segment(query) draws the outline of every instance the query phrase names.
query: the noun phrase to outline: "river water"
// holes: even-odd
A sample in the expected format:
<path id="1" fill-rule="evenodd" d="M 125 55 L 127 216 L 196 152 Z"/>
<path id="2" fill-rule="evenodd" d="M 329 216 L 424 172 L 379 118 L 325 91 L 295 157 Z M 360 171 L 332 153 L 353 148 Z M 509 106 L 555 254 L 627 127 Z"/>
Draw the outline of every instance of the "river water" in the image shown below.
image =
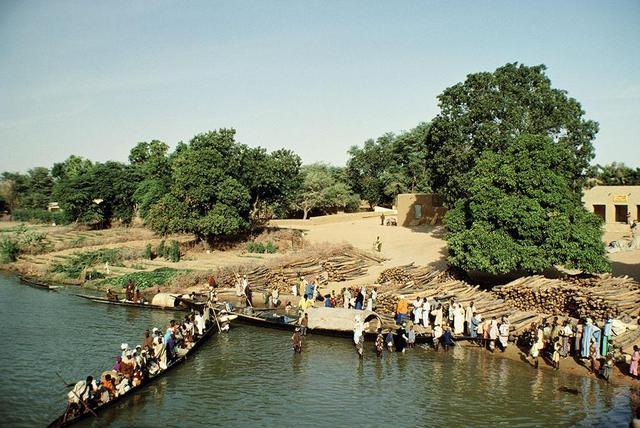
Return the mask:
<path id="1" fill-rule="evenodd" d="M 225 426 L 283 427 L 294 426 L 457 426 L 627 426 L 631 414 L 628 388 L 610 386 L 606 382 L 545 370 L 534 370 L 526 364 L 492 356 L 475 349 L 454 348 L 447 353 L 416 348 L 404 354 L 387 354 L 377 360 L 369 343 L 364 361 L 359 360 L 349 340 L 337 338 L 308 337 L 302 355 L 294 355 L 290 348 L 290 333 L 239 325 L 234 325 L 229 333 L 215 336 L 182 366 L 95 418 L 78 425 L 96 427 Z M 20 427 L 44 426 L 64 410 L 67 391 L 57 373 L 68 382 L 82 379 L 89 374 L 96 376 L 113 364 L 121 343 L 140 344 L 144 328 L 164 327 L 175 314 L 95 304 L 73 296 L 74 289 L 48 292 L 19 284 L 15 277 L 0 274 L 0 323 L 3 333 L 2 349 L 3 361 L 0 365 L 0 426 Z M 579 396 L 557 391 L 560 386 L 579 389 Z"/>

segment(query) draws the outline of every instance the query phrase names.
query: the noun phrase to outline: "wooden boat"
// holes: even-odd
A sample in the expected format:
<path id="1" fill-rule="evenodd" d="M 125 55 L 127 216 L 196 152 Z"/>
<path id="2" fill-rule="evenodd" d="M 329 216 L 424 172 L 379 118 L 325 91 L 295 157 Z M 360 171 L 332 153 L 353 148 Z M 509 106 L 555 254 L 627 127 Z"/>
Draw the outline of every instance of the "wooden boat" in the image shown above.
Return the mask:
<path id="1" fill-rule="evenodd" d="M 364 316 L 363 322 L 370 322 L 380 317 L 372 311 L 346 310 L 338 308 L 314 308 L 307 311 L 310 314 L 310 320 L 307 334 L 349 338 L 353 338 L 353 327 L 349 325 L 339 327 L 339 321 L 335 323 L 329 323 L 320 318 L 316 323 L 311 317 L 316 311 L 323 311 L 331 316 L 340 311 L 347 311 L 352 318 L 360 312 Z M 287 317 L 283 310 L 267 309 L 253 309 L 253 313 L 243 313 L 242 310 L 235 312 L 238 316 L 238 322 L 249 325 L 289 331 L 294 331 L 297 326 L 299 326 L 297 317 Z M 416 334 L 416 344 L 421 344 L 432 343 L 432 334 Z M 369 340 L 374 341 L 377 335 L 375 331 L 365 331 L 365 340 Z M 453 338 L 455 341 L 466 340 L 475 340 L 467 336 L 458 336 Z M 381 326 L 385 331 L 398 327 L 395 325 Z"/>
<path id="2" fill-rule="evenodd" d="M 345 312 L 351 320 L 360 313 L 365 316 L 363 321 L 366 322 L 374 321 L 380 317 L 373 312 L 363 311 L 347 310 L 339 308 L 311 308 L 306 311 L 311 315 L 307 332 L 308 335 L 318 335 L 351 338 L 353 337 L 353 326 L 347 323 L 342 322 L 332 323 L 322 322 L 322 318 L 312 316 L 319 312 L 325 312 L 324 309 L 332 310 L 336 316 L 340 312 Z M 238 321 L 244 324 L 289 331 L 294 331 L 299 326 L 297 317 L 288 316 L 282 311 L 278 311 L 273 310 L 261 310 L 249 313 L 236 312 Z M 372 331 L 365 331 L 365 340 L 375 340 L 377 334 Z M 321 322 L 315 322 L 317 318 Z"/>
<path id="3" fill-rule="evenodd" d="M 104 297 L 92 296 L 93 295 L 76 294 L 76 296 L 93 302 L 98 303 L 120 306 L 134 307 L 138 308 L 147 309 L 161 310 L 168 311 L 189 311 L 189 307 L 181 305 L 175 306 L 168 306 L 156 305 L 148 302 L 142 303 L 136 303 L 128 301 L 122 300 L 110 300 Z"/>
<path id="4" fill-rule="evenodd" d="M 219 329 L 214 321 L 209 328 L 204 333 L 202 337 L 195 342 L 192 348 L 188 350 L 186 354 L 176 360 L 164 370 L 149 379 L 140 385 L 132 388 L 126 393 L 111 400 L 97 407 L 92 409 L 96 414 L 115 405 L 156 380 L 183 363 L 209 338 Z M 86 411 L 70 419 L 65 419 L 65 412 L 48 425 L 49 428 L 59 428 L 69 426 L 82 420 L 93 416 L 92 412 Z"/>
<path id="5" fill-rule="evenodd" d="M 44 289 L 50 291 L 55 291 L 59 288 L 62 288 L 62 286 L 53 285 L 37 281 L 35 279 L 29 278 L 23 276 L 19 276 L 19 281 L 24 284 L 35 288 Z"/>

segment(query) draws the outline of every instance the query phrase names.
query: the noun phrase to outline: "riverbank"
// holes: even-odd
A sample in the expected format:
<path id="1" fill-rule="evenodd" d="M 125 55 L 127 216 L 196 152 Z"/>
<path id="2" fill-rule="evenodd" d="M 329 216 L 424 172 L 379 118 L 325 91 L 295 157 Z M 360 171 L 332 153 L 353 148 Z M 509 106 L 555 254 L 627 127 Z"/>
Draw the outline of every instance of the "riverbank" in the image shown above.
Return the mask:
<path id="1" fill-rule="evenodd" d="M 525 350 L 521 349 L 513 343 L 509 343 L 507 349 L 503 352 L 497 349 L 493 353 L 483 347 L 467 342 L 457 342 L 458 345 L 473 351 L 487 353 L 493 358 L 505 358 L 518 363 L 526 365 L 533 371 L 542 370 L 548 373 L 560 371 L 560 372 L 591 379 L 613 385 L 626 386 L 634 388 L 640 387 L 640 381 L 629 376 L 628 371 L 629 365 L 625 363 L 619 363 L 614 366 L 611 376 L 608 381 L 600 378 L 589 372 L 589 368 L 585 365 L 572 357 L 561 358 L 559 370 L 552 367 L 551 362 L 541 356 L 539 359 L 539 365 L 537 369 L 533 366 L 532 361 Z M 585 364 L 589 364 L 589 360 L 585 360 Z"/>

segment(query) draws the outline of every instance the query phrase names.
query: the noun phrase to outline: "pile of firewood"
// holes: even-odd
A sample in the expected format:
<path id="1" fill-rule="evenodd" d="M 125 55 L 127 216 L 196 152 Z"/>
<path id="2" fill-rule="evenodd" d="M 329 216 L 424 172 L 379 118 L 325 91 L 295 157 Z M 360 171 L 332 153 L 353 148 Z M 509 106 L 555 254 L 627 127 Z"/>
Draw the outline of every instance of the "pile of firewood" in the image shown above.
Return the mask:
<path id="1" fill-rule="evenodd" d="M 640 292 L 633 282 L 626 283 L 619 281 L 618 287 L 612 287 L 610 283 L 605 282 L 601 283 L 592 280 L 584 287 L 579 282 L 570 282 L 557 279 L 550 279 L 539 276 L 533 276 L 518 279 L 506 285 L 494 287 L 493 293 L 514 308 L 523 310 L 534 311 L 551 315 L 566 316 L 577 318 L 590 318 L 597 320 L 620 317 L 624 315 L 631 317 L 637 316 L 640 308 Z"/>
<path id="2" fill-rule="evenodd" d="M 226 288 L 236 287 L 236 275 L 246 275 L 254 291 L 277 288 L 281 293 L 290 293 L 293 285 L 299 285 L 301 276 L 310 281 L 316 281 L 321 285 L 326 285 L 329 281 L 340 282 L 358 278 L 366 274 L 368 267 L 385 260 L 357 250 L 350 249 L 342 251 L 338 254 L 331 254 L 309 259 L 295 260 L 284 264 L 269 267 L 261 266 L 246 270 L 240 268 L 235 271 L 228 269 L 219 270 L 215 275 L 218 286 Z"/>

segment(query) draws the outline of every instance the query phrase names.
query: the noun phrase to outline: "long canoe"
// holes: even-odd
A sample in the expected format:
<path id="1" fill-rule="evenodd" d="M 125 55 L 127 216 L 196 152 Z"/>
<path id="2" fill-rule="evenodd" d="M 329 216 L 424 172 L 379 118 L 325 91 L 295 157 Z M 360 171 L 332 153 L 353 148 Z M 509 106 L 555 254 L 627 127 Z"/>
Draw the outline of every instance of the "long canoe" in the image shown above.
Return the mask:
<path id="1" fill-rule="evenodd" d="M 218 328 L 214 322 L 205 332 L 201 338 L 196 341 L 192 347 L 188 350 L 186 354 L 176 360 L 165 369 L 138 386 L 132 388 L 125 394 L 118 396 L 103 404 L 91 410 L 97 414 L 105 410 L 122 401 L 136 392 L 150 384 L 187 360 L 189 356 L 193 354 Z M 48 425 L 49 428 L 59 428 L 69 426 L 93 415 L 91 412 L 84 410 L 84 412 L 70 419 L 65 419 L 65 412 Z"/>
<path id="2" fill-rule="evenodd" d="M 134 307 L 138 308 L 147 309 L 161 310 L 168 311 L 189 311 L 189 308 L 182 306 L 164 307 L 166 306 L 155 305 L 146 302 L 144 303 L 137 303 L 121 300 L 114 301 L 106 298 L 89 295 L 80 294 L 76 294 L 76 296 L 93 302 L 98 303 L 120 306 Z"/>
<path id="3" fill-rule="evenodd" d="M 62 286 L 51 285 L 46 283 L 40 282 L 33 279 L 22 276 L 19 276 L 19 281 L 24 284 L 35 288 L 44 289 L 50 291 L 55 291 L 59 288 L 62 288 Z"/>
<path id="4" fill-rule="evenodd" d="M 278 319 L 268 318 L 268 314 L 259 314 L 262 316 L 244 314 L 237 312 L 238 322 L 249 325 L 257 326 L 281 330 L 294 331 L 299 325 L 296 320 L 292 322 L 285 322 L 282 318 Z M 322 328 L 307 329 L 307 334 L 314 335 L 349 338 L 353 337 L 353 332 L 341 330 L 337 330 Z M 375 340 L 377 333 L 365 332 L 365 339 L 370 340 Z"/>
<path id="5" fill-rule="evenodd" d="M 282 317 L 282 314 L 278 314 L 275 310 L 271 309 L 270 311 L 261 311 L 252 315 L 236 312 L 238 322 L 249 325 L 288 331 L 294 331 L 299 325 L 296 320 L 287 323 Z M 326 336 L 352 338 L 354 333 L 350 331 L 339 330 L 324 328 L 308 328 L 307 333 L 313 335 L 321 335 Z M 431 334 L 416 334 L 416 344 L 432 343 L 433 338 Z M 468 336 L 454 336 L 453 341 L 470 340 L 476 340 L 476 338 L 472 338 Z M 365 340 L 375 340 L 377 334 L 372 332 L 365 332 Z M 276 317 L 271 316 L 276 314 Z"/>

